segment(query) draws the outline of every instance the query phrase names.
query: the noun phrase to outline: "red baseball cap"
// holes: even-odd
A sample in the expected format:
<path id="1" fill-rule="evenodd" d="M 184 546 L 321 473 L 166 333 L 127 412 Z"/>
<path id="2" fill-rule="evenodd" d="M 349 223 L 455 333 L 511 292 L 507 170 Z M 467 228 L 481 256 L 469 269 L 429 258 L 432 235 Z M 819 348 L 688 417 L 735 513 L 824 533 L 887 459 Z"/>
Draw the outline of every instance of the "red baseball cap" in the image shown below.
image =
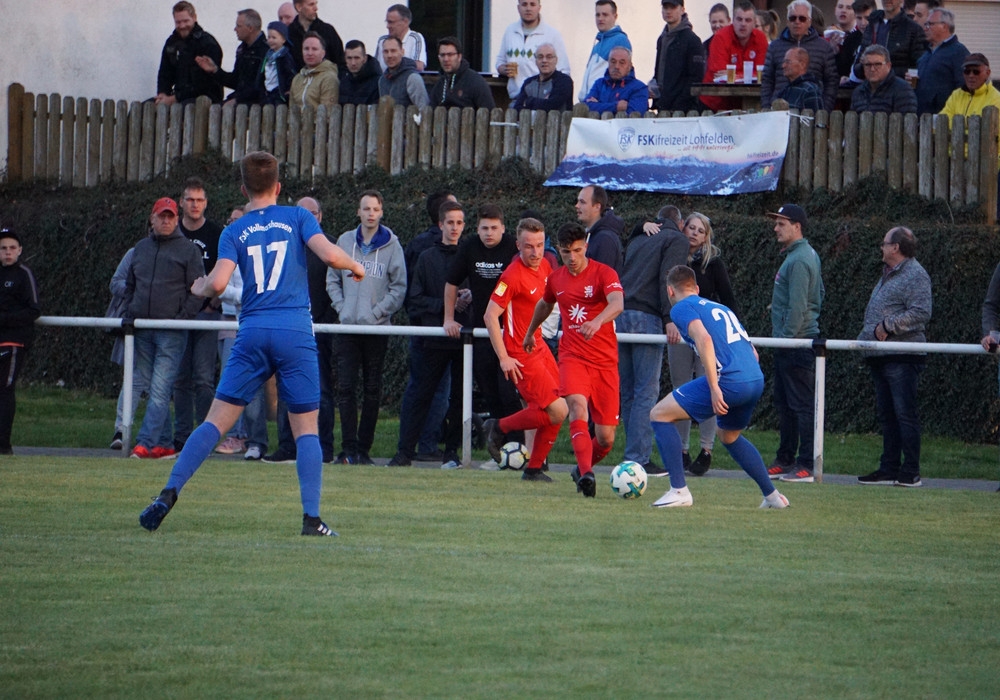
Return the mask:
<path id="1" fill-rule="evenodd" d="M 154 204 L 152 210 L 152 215 L 155 216 L 160 214 L 165 211 L 171 211 L 176 217 L 178 213 L 177 203 L 171 198 L 165 197 L 157 200 Z"/>

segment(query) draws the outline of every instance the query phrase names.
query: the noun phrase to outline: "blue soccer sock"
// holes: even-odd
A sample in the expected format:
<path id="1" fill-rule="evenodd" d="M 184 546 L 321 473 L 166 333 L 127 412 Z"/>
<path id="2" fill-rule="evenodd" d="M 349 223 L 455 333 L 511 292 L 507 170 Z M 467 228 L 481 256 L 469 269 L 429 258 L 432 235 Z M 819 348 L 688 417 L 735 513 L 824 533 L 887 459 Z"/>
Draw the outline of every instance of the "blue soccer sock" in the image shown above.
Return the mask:
<path id="1" fill-rule="evenodd" d="M 767 472 L 762 456 L 754 445 L 741 435 L 735 441 L 724 446 L 735 461 L 760 487 L 762 494 L 766 497 L 776 490 Z"/>
<path id="2" fill-rule="evenodd" d="M 299 436 L 296 440 L 297 457 L 296 462 L 302 505 L 304 514 L 311 517 L 319 517 L 319 512 L 322 481 L 322 451 L 317 434 L 305 434 Z"/>
<path id="3" fill-rule="evenodd" d="M 179 493 L 183 487 L 194 474 L 211 452 L 220 439 L 220 432 L 214 424 L 206 421 L 201 424 L 191 433 L 179 455 L 166 485 L 168 489 L 173 488 Z"/>
<path id="4" fill-rule="evenodd" d="M 681 439 L 675 425 L 669 422 L 650 421 L 659 451 L 664 464 L 664 468 L 668 471 L 671 488 L 679 489 L 686 487 L 686 480 L 684 475 Z"/>

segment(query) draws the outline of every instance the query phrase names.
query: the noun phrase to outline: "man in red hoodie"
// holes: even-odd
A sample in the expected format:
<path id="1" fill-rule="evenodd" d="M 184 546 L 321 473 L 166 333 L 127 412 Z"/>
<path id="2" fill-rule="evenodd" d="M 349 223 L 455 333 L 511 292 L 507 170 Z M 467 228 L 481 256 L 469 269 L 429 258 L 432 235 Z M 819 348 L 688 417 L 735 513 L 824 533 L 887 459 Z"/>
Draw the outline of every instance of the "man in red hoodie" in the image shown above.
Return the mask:
<path id="1" fill-rule="evenodd" d="M 756 9 L 750 0 L 741 0 L 736 5 L 732 24 L 725 26 L 713 35 L 706 63 L 706 71 L 702 82 L 711 83 L 718 71 L 725 71 L 727 65 L 737 65 L 737 83 L 742 76 L 742 69 L 744 61 L 751 61 L 756 66 L 763 65 L 768 45 L 767 36 L 760 30 L 755 28 Z M 701 100 L 710 109 L 717 112 L 727 110 L 740 109 L 741 103 L 739 99 L 714 96 L 702 96 Z"/>

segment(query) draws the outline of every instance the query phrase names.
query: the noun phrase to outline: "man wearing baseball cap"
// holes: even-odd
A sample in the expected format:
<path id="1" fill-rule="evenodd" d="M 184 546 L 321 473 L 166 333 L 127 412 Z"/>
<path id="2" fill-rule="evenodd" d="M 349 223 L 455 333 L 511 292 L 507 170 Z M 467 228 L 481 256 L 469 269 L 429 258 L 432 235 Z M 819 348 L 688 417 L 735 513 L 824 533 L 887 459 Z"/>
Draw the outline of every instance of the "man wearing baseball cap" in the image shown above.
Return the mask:
<path id="1" fill-rule="evenodd" d="M 814 339 L 819 337 L 818 319 L 824 293 L 819 256 L 803 236 L 808 217 L 802 207 L 789 203 L 767 216 L 773 220 L 776 237 L 785 258 L 775 278 L 771 304 L 772 336 L 778 338 Z M 815 362 L 812 348 L 775 348 L 774 353 L 773 401 L 779 417 L 779 445 L 776 458 L 768 471 L 770 478 L 784 481 L 813 482 L 813 455 L 815 383 Z"/>
<path id="2" fill-rule="evenodd" d="M 195 280 L 204 275 L 201 250 L 178 229 L 178 207 L 173 199 L 165 197 L 155 201 L 150 215 L 151 235 L 136 243 L 126 279 L 124 318 L 131 319 L 164 319 L 191 320 L 202 307 L 204 300 L 192 294 L 190 289 Z M 149 396 L 144 420 L 137 436 L 137 442 L 131 456 L 137 458 L 162 458 L 175 456 L 169 417 L 170 403 L 179 366 L 186 345 L 187 331 L 178 329 L 142 329 L 135 332 L 135 371 L 139 381 L 148 387 Z"/>
<path id="3" fill-rule="evenodd" d="M 38 287 L 32 271 L 20 262 L 22 250 L 20 237 L 13 228 L 1 227 L 0 232 L 0 377 L 4 377 L 0 384 L 0 455 L 12 455 L 11 435 L 16 405 L 15 383 L 25 359 L 25 354 L 34 336 L 34 322 L 40 315 Z"/>

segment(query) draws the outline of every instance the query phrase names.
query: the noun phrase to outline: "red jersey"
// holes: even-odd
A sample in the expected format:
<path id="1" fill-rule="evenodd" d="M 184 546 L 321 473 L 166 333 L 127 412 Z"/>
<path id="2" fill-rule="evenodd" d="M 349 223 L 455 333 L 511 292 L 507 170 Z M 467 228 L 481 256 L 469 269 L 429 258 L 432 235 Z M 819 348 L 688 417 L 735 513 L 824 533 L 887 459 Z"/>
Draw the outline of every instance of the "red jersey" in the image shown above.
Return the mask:
<path id="1" fill-rule="evenodd" d="M 525 264 L 519 254 L 502 274 L 491 296 L 491 300 L 504 309 L 503 335 L 505 348 L 510 356 L 517 358 L 524 356 L 523 341 L 538 301 L 542 298 L 547 280 L 552 272 L 549 262 L 543 258 L 537 270 L 533 270 Z M 543 342 L 540 327 L 535 334 L 535 345 L 540 346 Z"/>
<path id="2" fill-rule="evenodd" d="M 618 367 L 618 345 L 613 323 L 605 323 L 589 342 L 579 332 L 580 325 L 598 316 L 607 306 L 607 295 L 615 292 L 624 293 L 617 273 L 611 267 L 590 259 L 586 268 L 577 276 L 573 276 L 566 267 L 561 267 L 549 276 L 544 296 L 545 302 L 559 304 L 563 335 L 560 340 L 559 351 L 560 358 L 567 354 L 595 365 Z"/>

